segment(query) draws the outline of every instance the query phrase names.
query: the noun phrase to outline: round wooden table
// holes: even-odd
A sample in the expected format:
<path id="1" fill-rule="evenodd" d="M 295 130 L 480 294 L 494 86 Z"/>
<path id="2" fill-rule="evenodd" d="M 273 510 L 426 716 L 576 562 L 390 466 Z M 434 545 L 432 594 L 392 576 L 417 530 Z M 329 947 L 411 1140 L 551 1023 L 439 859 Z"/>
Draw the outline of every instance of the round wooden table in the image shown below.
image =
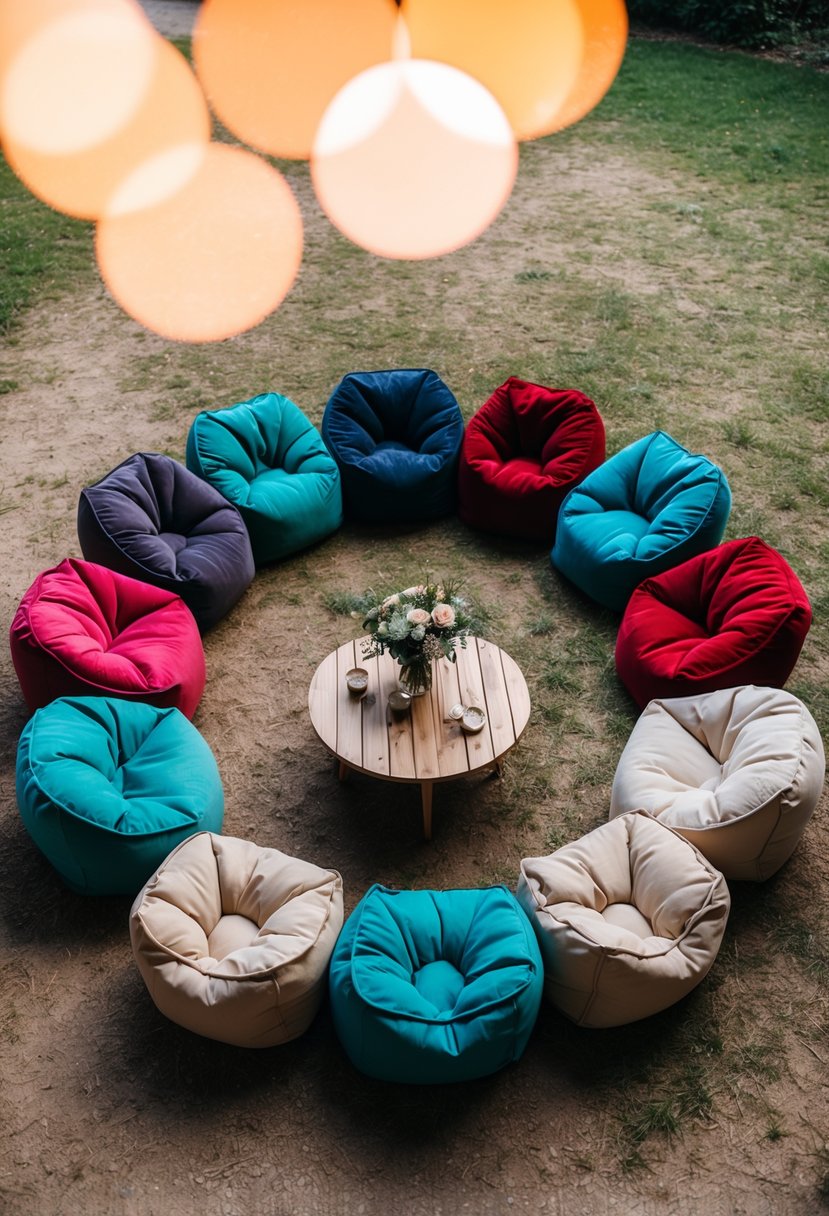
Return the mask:
<path id="1" fill-rule="evenodd" d="M 343 645 L 324 659 L 312 678 L 309 693 L 309 709 L 312 725 L 322 742 L 338 758 L 340 780 L 352 769 L 386 780 L 421 784 L 424 838 L 431 839 L 432 788 L 435 782 L 448 780 L 494 766 L 500 771 L 502 758 L 514 747 L 526 727 L 530 711 L 529 691 L 521 671 L 509 655 L 491 642 L 470 636 L 466 648 L 458 648 L 456 664 L 442 658 L 435 663 L 432 691 L 413 699 L 411 712 L 398 719 L 388 710 L 388 695 L 399 686 L 399 666 L 389 654 L 364 659 L 361 638 Z M 448 710 L 458 703 L 481 706 L 487 715 L 484 727 L 478 734 L 467 734 L 458 722 L 448 718 Z M 368 688 L 362 699 L 350 695 L 346 683 L 346 672 L 357 665 L 368 669 Z"/>

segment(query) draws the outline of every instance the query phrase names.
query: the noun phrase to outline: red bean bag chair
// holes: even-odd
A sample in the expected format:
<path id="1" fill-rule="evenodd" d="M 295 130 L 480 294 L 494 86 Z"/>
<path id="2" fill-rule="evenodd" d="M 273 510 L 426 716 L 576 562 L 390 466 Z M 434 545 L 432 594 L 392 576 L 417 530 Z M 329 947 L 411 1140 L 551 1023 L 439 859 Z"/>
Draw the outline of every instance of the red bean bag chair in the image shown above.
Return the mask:
<path id="1" fill-rule="evenodd" d="M 621 680 L 642 708 L 653 699 L 681 697 L 747 684 L 782 687 L 793 669 L 811 623 L 811 606 L 802 584 L 783 557 L 761 539 L 754 537 L 729 541 L 641 583 L 630 598 L 616 639 L 616 667 Z"/>
<path id="2" fill-rule="evenodd" d="M 61 696 L 106 695 L 146 702 L 162 708 L 176 707 L 189 718 L 194 713 L 205 685 L 205 662 L 201 639 L 194 617 L 178 595 L 86 561 L 69 558 L 38 576 L 17 608 L 10 630 L 11 655 L 25 699 L 32 712 Z"/>
<path id="3" fill-rule="evenodd" d="M 594 402 L 577 390 L 555 390 L 511 376 L 476 412 L 466 427 L 459 464 L 459 516 L 469 525 L 493 532 L 553 544 L 559 507 L 567 493 L 605 460 L 605 429 Z"/>

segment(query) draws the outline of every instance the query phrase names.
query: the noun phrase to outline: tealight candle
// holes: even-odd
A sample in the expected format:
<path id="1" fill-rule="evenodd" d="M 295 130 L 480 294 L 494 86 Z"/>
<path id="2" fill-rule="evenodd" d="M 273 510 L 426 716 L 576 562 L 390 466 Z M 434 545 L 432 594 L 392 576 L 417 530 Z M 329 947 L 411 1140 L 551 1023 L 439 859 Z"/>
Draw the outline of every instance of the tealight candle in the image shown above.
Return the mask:
<path id="1" fill-rule="evenodd" d="M 346 681 L 348 689 L 351 695 L 355 696 L 361 696 L 365 693 L 368 683 L 368 670 L 358 667 L 349 670 L 346 674 Z"/>
<path id="2" fill-rule="evenodd" d="M 412 695 L 402 690 L 395 690 L 390 693 L 388 700 L 388 705 L 393 717 L 400 718 L 410 711 L 412 700 Z"/>

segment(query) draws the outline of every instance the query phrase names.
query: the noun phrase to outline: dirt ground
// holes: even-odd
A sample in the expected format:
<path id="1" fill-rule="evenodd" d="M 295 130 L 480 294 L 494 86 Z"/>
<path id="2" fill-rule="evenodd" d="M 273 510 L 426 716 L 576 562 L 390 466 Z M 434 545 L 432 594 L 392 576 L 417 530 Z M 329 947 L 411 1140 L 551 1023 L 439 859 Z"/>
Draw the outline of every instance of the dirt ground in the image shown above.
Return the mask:
<path id="1" fill-rule="evenodd" d="M 17 741 L 27 716 L 6 648 L 0 657 L 0 1210 L 6 1216 L 355 1216 L 538 1213 L 561 1216 L 803 1216 L 820 1211 L 829 1106 L 825 992 L 775 930 L 777 914 L 807 908 L 826 923 L 829 859 L 825 797 L 797 853 L 779 877 L 757 891 L 736 892 L 723 964 L 676 1014 L 605 1034 L 577 1031 L 546 1007 L 522 1062 L 493 1077 L 459 1087 L 402 1088 L 369 1080 L 350 1068 L 325 1007 L 305 1037 L 282 1048 L 250 1053 L 197 1038 L 166 1021 L 154 1008 L 133 965 L 127 926 L 130 899 L 84 899 L 67 891 L 27 837 L 15 808 L 14 769 Z M 518 657 L 534 689 L 549 641 L 523 627 L 533 613 L 552 612 L 565 636 L 581 639 L 592 629 L 610 655 L 613 631 L 607 619 L 550 582 L 546 555 L 518 546 L 481 541 L 453 521 L 411 533 L 345 530 L 311 552 L 261 572 L 235 611 L 204 639 L 209 683 L 194 721 L 215 752 L 226 791 L 225 831 L 341 871 L 348 914 L 370 884 L 446 887 L 515 881 L 519 858 L 545 850 L 547 820 L 556 817 L 565 837 L 606 818 L 607 778 L 571 780 L 577 764 L 589 769 L 594 744 L 572 733 L 567 745 L 537 712 L 502 781 L 472 779 L 437 788 L 434 842 L 421 840 L 417 791 L 360 778 L 341 785 L 307 718 L 307 683 L 324 654 L 357 632 L 355 623 L 326 611 L 323 596 L 426 567 L 447 536 L 479 599 L 499 607 L 497 641 Z M 306 262 L 299 284 L 280 311 L 251 334 L 207 350 L 178 347 L 139 329 L 94 283 L 36 307 L 6 345 L 1 372 L 20 386 L 0 398 L 0 613 L 7 623 L 36 573 L 79 551 L 74 523 L 79 490 L 134 451 L 164 451 L 182 459 L 189 419 L 200 405 L 221 406 L 270 388 L 289 393 L 317 424 L 337 376 L 361 366 L 435 366 L 457 391 L 492 354 L 475 333 L 475 312 L 497 314 L 503 259 L 555 257 L 556 235 L 526 237 L 521 218 L 538 216 L 546 167 L 539 152 L 534 181 L 479 246 L 422 272 L 419 284 L 469 332 L 466 349 L 447 353 L 430 346 L 429 318 L 408 316 L 404 291 L 394 301 L 399 311 L 368 350 L 361 343 L 361 324 L 388 305 L 369 283 L 363 296 L 345 300 L 314 276 L 323 223 L 307 196 L 300 200 L 309 219 Z M 713 1108 L 691 1112 L 674 1134 L 651 1137 L 638 1168 L 631 1168 L 623 1117 L 627 1098 L 679 1067 L 685 1077 L 722 1051 L 744 1061 L 737 1080 L 721 1068 Z M 603 183 L 612 182 L 613 207 L 626 197 L 644 208 L 673 188 L 609 154 L 580 161 L 576 150 L 567 162 L 571 189 L 592 201 L 601 222 Z M 748 1063 L 739 1035 L 780 1047 L 781 1066 Z M 653 270 L 653 290 L 672 292 L 701 266 Z M 805 648 L 802 661 L 817 680 L 827 679 L 827 656 Z M 551 752 L 557 753 L 557 786 L 537 792 Z M 544 802 L 546 818 L 533 820 L 527 790 Z"/>

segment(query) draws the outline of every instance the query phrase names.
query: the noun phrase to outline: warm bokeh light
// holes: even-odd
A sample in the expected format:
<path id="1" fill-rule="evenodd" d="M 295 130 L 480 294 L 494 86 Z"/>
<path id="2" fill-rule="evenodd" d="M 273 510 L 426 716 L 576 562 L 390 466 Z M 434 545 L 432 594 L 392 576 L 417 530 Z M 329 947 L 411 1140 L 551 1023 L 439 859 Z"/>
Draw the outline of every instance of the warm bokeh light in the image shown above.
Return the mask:
<path id="1" fill-rule="evenodd" d="M 181 191 L 149 209 L 108 216 L 98 224 L 96 246 L 99 267 L 109 290 L 127 314 L 163 337 L 190 342 L 209 342 L 231 337 L 254 326 L 279 305 L 293 283 L 302 257 L 302 222 L 298 206 L 285 179 L 258 156 L 246 151 L 212 143 L 202 155 L 200 166 Z M 145 181 L 153 178 L 152 165 L 141 170 Z"/>
<path id="2" fill-rule="evenodd" d="M 436 0 L 403 0 L 401 11 L 409 29 L 412 56 L 452 64 L 483 83 L 501 104 L 518 139 L 531 139 L 554 130 L 557 115 L 577 80 L 585 44 L 578 0 Z"/>
<path id="3" fill-rule="evenodd" d="M 616 76 L 624 55 L 628 31 L 627 11 L 623 0 L 578 0 L 584 35 L 584 50 L 577 78 L 557 114 L 551 130 L 559 130 L 578 121 L 591 111 L 606 93 Z"/>
<path id="4" fill-rule="evenodd" d="M 443 255 L 473 240 L 492 222 L 510 195 L 517 167 L 517 149 L 507 119 L 491 95 L 476 81 L 447 65 L 413 60 L 383 64 L 359 75 L 337 95 L 323 118 L 312 155 L 312 179 L 317 196 L 328 217 L 345 235 L 369 251 L 386 257 L 418 259 Z"/>
<path id="5" fill-rule="evenodd" d="M 181 185 L 193 161 L 176 152 L 162 159 L 163 153 L 183 147 L 206 146 L 210 138 L 210 118 L 206 102 L 187 60 L 169 43 L 157 37 L 154 42 L 154 59 L 151 75 L 139 104 L 125 123 L 108 138 L 75 153 L 53 154 L 37 151 L 5 132 L 4 151 L 12 168 L 32 192 L 51 205 L 76 217 L 94 219 L 102 216 L 120 188 L 122 210 L 125 205 L 124 183 L 139 167 L 151 161 L 158 166 L 151 192 L 133 196 L 133 205 L 154 202 Z M 47 97 L 49 110 L 59 107 L 59 97 Z"/>
<path id="6" fill-rule="evenodd" d="M 356 74 L 390 58 L 397 13 L 393 0 L 260 0 L 205 0 L 197 19 L 193 42 L 195 67 L 214 112 L 235 135 L 251 145 L 278 157 L 308 158 L 321 116 L 334 95 Z"/>
<path id="7" fill-rule="evenodd" d="M 83 151 L 107 139 L 127 122 L 140 104 L 150 81 L 160 41 L 140 10 L 125 2 L 120 5 L 82 0 L 71 9 L 57 14 L 41 13 L 41 23 L 25 32 L 17 31 L 15 49 L 3 55 L 0 95 L 0 131 L 8 139 L 35 152 L 60 155 Z"/>

